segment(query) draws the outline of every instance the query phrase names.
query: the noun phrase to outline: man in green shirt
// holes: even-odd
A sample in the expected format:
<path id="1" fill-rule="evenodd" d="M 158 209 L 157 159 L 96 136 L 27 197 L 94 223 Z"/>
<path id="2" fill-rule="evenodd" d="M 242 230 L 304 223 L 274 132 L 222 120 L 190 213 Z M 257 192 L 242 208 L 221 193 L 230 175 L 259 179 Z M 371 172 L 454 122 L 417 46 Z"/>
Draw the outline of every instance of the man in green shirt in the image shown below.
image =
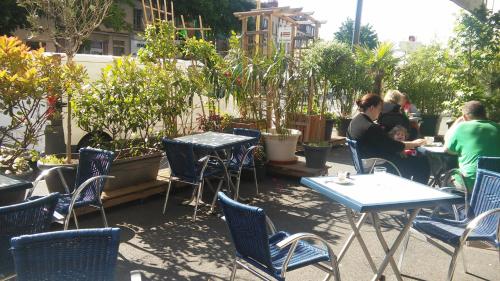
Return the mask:
<path id="1" fill-rule="evenodd" d="M 474 185 L 478 160 L 479 156 L 485 156 L 500 157 L 500 124 L 487 120 L 485 107 L 479 101 L 470 101 L 465 103 L 462 110 L 463 116 L 458 119 L 448 131 L 445 136 L 445 146 L 448 152 L 458 155 L 458 159 L 460 171 L 464 176 L 466 181 L 465 183 L 468 190 L 471 191 Z"/>

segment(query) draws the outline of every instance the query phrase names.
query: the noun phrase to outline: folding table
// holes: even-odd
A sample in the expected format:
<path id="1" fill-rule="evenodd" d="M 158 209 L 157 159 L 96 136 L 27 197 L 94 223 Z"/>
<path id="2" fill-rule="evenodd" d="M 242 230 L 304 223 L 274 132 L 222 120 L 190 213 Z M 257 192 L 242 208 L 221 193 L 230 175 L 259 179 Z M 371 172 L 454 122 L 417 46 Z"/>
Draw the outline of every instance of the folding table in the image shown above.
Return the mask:
<path id="1" fill-rule="evenodd" d="M 431 187 L 387 173 L 352 176 L 347 182 L 339 184 L 336 177 L 313 177 L 300 179 L 302 184 L 345 206 L 348 220 L 353 231 L 342 248 L 338 256 L 339 264 L 354 239 L 357 239 L 374 274 L 372 281 L 378 280 L 382 275 L 386 267 L 390 264 L 398 281 L 402 279 L 398 267 L 393 258 L 394 253 L 409 230 L 413 221 L 421 208 L 434 207 L 440 204 L 456 204 L 464 201 L 461 197 L 440 191 Z M 408 220 L 390 248 L 383 236 L 380 228 L 379 213 L 391 210 L 409 210 Z M 360 233 L 360 229 L 368 215 L 371 217 L 377 237 L 386 254 L 380 266 L 377 268 Z M 354 219 L 354 212 L 362 213 L 356 223 Z"/>

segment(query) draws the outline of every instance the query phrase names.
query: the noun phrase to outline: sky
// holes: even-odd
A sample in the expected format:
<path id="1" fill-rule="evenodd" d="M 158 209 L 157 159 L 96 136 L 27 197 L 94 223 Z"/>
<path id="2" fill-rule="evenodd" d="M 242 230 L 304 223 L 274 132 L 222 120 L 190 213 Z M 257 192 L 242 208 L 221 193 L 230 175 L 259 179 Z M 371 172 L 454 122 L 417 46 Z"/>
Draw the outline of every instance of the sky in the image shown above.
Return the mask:
<path id="1" fill-rule="evenodd" d="M 454 3 L 449 0 L 363 0 L 362 20 L 361 21 L 362 25 L 370 23 L 377 33 L 380 41 L 390 41 L 397 44 L 402 41 L 407 41 L 410 35 L 415 36 L 417 41 L 426 44 L 433 42 L 438 42 L 443 44 L 447 43 L 449 37 L 453 35 L 453 30 L 457 17 L 462 9 Z M 280 6 L 303 7 L 303 11 L 314 11 L 313 17 L 319 20 L 325 20 L 328 22 L 320 28 L 320 37 L 324 39 L 332 39 L 334 34 L 338 29 L 343 21 L 348 17 L 354 19 L 356 11 L 356 0 L 278 0 Z"/>

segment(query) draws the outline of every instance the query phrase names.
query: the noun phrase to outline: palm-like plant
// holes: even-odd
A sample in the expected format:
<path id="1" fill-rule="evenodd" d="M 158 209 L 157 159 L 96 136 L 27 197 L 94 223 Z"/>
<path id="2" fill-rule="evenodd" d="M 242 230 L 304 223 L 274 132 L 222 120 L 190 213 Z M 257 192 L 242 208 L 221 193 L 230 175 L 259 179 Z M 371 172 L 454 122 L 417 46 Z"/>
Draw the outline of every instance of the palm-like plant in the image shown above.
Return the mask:
<path id="1" fill-rule="evenodd" d="M 383 91 L 383 85 L 384 81 L 393 76 L 396 66 L 399 61 L 399 59 L 394 56 L 393 51 L 393 44 L 388 42 L 383 42 L 378 45 L 375 49 L 371 50 L 365 47 L 356 47 L 356 54 L 359 60 L 369 67 L 369 71 L 374 81 L 373 88 L 373 93 L 380 95 Z"/>

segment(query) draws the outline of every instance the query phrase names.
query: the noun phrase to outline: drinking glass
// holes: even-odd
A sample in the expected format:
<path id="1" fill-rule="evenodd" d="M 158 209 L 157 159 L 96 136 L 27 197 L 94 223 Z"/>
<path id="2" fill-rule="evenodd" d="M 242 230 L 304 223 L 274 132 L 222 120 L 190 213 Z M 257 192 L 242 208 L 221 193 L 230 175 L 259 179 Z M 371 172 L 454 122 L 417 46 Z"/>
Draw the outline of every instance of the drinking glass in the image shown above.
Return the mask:
<path id="1" fill-rule="evenodd" d="M 434 137 L 432 136 L 425 136 L 424 139 L 427 145 L 432 145 L 434 142 Z"/>
<path id="2" fill-rule="evenodd" d="M 378 166 L 376 167 L 374 167 L 373 172 L 375 174 L 381 175 L 386 173 L 387 171 L 386 167 L 382 167 Z"/>

